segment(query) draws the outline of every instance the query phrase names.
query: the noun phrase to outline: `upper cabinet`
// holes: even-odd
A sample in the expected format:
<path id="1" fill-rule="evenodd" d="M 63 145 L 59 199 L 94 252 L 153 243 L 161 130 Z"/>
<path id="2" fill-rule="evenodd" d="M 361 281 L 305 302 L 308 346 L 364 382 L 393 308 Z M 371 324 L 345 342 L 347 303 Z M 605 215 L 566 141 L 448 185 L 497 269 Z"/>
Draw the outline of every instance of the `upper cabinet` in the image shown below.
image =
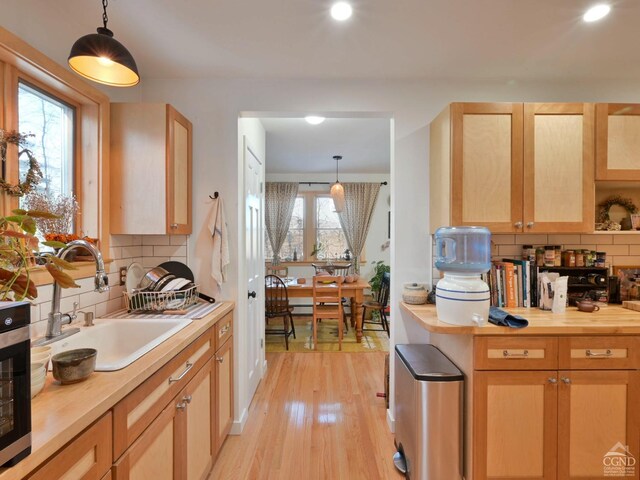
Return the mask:
<path id="1" fill-rule="evenodd" d="M 190 234 L 192 229 L 191 220 L 192 144 L 192 123 L 171 106 L 164 104 L 137 104 L 116 103 L 111 105 L 111 234 Z"/>
<path id="2" fill-rule="evenodd" d="M 459 103 L 453 103 L 431 123 L 430 162 L 430 220 L 431 232 L 442 225 L 483 225 L 495 233 L 548 232 L 593 232 L 594 201 L 593 158 L 593 106 L 588 104 Z"/>
<path id="3" fill-rule="evenodd" d="M 640 181 L 640 104 L 596 104 L 596 180 Z"/>

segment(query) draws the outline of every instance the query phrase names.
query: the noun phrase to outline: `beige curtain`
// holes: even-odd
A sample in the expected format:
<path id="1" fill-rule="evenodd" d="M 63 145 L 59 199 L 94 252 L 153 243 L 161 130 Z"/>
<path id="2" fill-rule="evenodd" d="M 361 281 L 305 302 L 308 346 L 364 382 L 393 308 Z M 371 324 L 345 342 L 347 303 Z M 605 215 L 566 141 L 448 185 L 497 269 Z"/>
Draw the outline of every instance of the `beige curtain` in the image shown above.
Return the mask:
<path id="1" fill-rule="evenodd" d="M 359 274 L 360 270 L 359 258 L 363 250 L 368 233 L 372 216 L 380 187 L 380 183 L 344 183 L 345 197 L 345 207 L 343 211 L 338 213 L 343 231 L 345 235 L 349 248 L 353 255 L 355 272 Z"/>
<path id="2" fill-rule="evenodd" d="M 265 219 L 267 235 L 271 244 L 273 251 L 273 257 L 272 264 L 276 265 L 280 263 L 279 253 L 287 235 L 299 187 L 298 183 L 288 182 L 267 182 L 265 194 Z"/>

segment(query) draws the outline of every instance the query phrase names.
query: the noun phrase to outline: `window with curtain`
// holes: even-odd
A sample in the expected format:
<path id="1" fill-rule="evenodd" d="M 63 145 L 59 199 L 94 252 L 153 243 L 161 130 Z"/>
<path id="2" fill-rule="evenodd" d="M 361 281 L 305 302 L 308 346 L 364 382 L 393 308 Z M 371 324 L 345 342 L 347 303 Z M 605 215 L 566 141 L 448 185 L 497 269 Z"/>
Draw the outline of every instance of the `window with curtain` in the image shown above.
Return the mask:
<path id="1" fill-rule="evenodd" d="M 338 215 L 335 211 L 333 201 L 330 196 L 316 196 L 315 201 L 316 227 L 315 233 L 316 245 L 321 245 L 320 252 L 318 256 L 319 259 L 339 259 L 343 257 L 345 251 L 348 247 L 346 239 L 342 229 Z"/>
<path id="2" fill-rule="evenodd" d="M 287 261 L 292 260 L 295 252 L 298 260 L 302 260 L 305 254 L 304 241 L 305 213 L 305 198 L 301 196 L 297 196 L 295 202 L 287 236 L 280 251 L 280 259 Z M 267 235 L 265 237 L 265 257 L 269 260 L 273 258 L 273 250 Z"/>

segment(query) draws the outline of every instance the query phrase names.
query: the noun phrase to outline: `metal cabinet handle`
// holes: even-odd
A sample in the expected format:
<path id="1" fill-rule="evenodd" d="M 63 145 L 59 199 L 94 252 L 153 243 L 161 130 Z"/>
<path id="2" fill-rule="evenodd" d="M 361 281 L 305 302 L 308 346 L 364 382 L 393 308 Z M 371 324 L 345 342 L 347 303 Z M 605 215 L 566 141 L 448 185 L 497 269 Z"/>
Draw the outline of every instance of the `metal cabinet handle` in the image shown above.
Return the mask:
<path id="1" fill-rule="evenodd" d="M 586 356 L 589 357 L 611 357 L 613 354 L 611 350 L 609 349 L 602 353 L 593 352 L 589 349 L 587 349 L 586 352 Z"/>
<path id="2" fill-rule="evenodd" d="M 529 354 L 528 349 L 527 351 L 526 349 L 521 352 L 523 353 L 513 353 L 507 350 L 503 350 L 503 357 L 508 358 L 527 358 Z"/>
<path id="3" fill-rule="evenodd" d="M 185 370 L 177 377 L 175 379 L 171 377 L 170 376 L 168 380 L 169 384 L 171 384 L 177 382 L 184 378 L 187 373 L 193 368 L 194 364 L 188 361 L 187 360 Z"/>
<path id="4" fill-rule="evenodd" d="M 182 400 L 187 404 L 190 404 L 192 400 L 192 395 L 185 395 Z"/>
<path id="5" fill-rule="evenodd" d="M 220 356 L 216 356 L 216 361 L 221 364 L 224 362 L 224 357 Z"/>
<path id="6" fill-rule="evenodd" d="M 569 384 L 571 384 L 571 380 L 570 379 L 566 377 L 563 377 L 561 378 L 562 382 L 563 382 L 568 385 Z"/>
<path id="7" fill-rule="evenodd" d="M 230 328 L 230 324 L 227 324 L 221 328 L 219 332 L 219 338 L 223 337 L 229 330 Z"/>
<path id="8" fill-rule="evenodd" d="M 170 228 L 175 229 L 179 228 L 178 227 L 178 224 L 176 223 L 172 223 L 174 224 L 170 224 Z"/>
<path id="9" fill-rule="evenodd" d="M 517 221 L 519 222 L 515 222 L 514 225 L 517 228 L 522 228 L 523 226 L 523 222 L 521 221 Z"/>
<path id="10" fill-rule="evenodd" d="M 184 411 L 186 409 L 187 405 L 185 402 L 181 402 L 176 404 L 176 409 Z"/>
<path id="11" fill-rule="evenodd" d="M 248 292 L 248 297 L 253 298 L 255 299 L 257 295 L 255 291 L 250 291 L 252 292 Z"/>
<path id="12" fill-rule="evenodd" d="M 548 379 L 548 383 L 553 384 L 557 384 L 557 379 L 553 377 L 549 377 Z"/>
<path id="13" fill-rule="evenodd" d="M 526 228 L 533 228 L 534 224 L 534 222 L 528 222 L 526 226 L 528 227 Z"/>

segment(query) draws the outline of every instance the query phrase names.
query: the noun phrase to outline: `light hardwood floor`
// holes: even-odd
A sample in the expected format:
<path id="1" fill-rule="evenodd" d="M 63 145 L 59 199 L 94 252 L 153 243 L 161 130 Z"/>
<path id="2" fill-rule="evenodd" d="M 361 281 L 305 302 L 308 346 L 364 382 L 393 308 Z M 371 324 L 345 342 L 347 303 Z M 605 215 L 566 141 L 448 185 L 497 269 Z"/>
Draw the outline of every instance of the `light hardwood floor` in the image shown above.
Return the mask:
<path id="1" fill-rule="evenodd" d="M 301 479 L 335 479 L 356 480 L 399 479 L 403 477 L 395 471 L 392 460 L 395 449 L 392 436 L 387 425 L 384 399 L 376 397 L 376 393 L 383 391 L 384 353 L 267 353 L 268 373 L 257 390 L 243 435 L 227 438 L 209 480 L 280 479 L 286 480 Z"/>

